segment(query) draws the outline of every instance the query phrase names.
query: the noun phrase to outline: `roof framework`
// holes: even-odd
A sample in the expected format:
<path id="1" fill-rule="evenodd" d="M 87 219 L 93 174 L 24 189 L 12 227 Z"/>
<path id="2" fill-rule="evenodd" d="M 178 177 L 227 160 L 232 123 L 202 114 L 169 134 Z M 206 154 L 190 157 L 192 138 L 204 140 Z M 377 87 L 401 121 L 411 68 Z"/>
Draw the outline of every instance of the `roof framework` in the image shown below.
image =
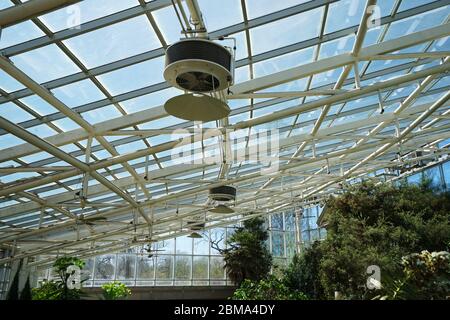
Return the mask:
<path id="1" fill-rule="evenodd" d="M 0 11 L 0 24 L 6 31 L 27 22 L 39 31 L 40 36 L 1 48 L 0 67 L 8 79 L 14 79 L 19 85 L 10 91 L 0 83 L 0 144 L 0 180 L 0 247 L 13 249 L 13 256 L 0 260 L 0 264 L 23 258 L 67 253 L 83 257 L 121 250 L 149 240 L 162 240 L 190 233 L 185 224 L 196 220 L 207 229 L 232 224 L 242 220 L 316 202 L 358 178 L 373 178 L 374 171 L 395 169 L 411 161 L 411 154 L 436 161 L 444 159 L 448 153 L 447 143 L 450 138 L 449 78 L 450 26 L 448 19 L 450 0 L 437 0 L 414 6 L 400 0 L 384 2 L 378 27 L 371 27 L 376 0 L 347 1 L 341 0 L 293 1 L 299 3 L 273 12 L 256 15 L 253 0 L 232 1 L 239 16 L 229 25 L 213 30 L 207 24 L 216 18 L 204 2 L 158 0 L 147 2 L 140 0 L 127 8 L 84 22 L 77 28 L 54 29 L 50 18 L 42 13 L 67 6 L 69 1 L 34 0 L 28 15 L 5 19 L 1 18 L 23 5 L 20 0 L 11 0 L 10 6 Z M 236 37 L 241 52 L 236 61 L 237 82 L 230 88 L 227 98 L 233 110 L 229 117 L 213 123 L 201 124 L 171 118 L 154 98 L 146 100 L 146 107 L 134 112 L 128 102 L 145 98 L 177 94 L 166 82 L 158 82 L 117 93 L 104 78 L 116 72 L 130 72 L 143 64 L 159 61 L 171 39 L 165 30 L 167 23 L 182 29 L 188 26 L 174 17 L 174 5 L 206 26 L 210 38 Z M 93 66 L 71 44 L 71 40 L 126 23 L 140 17 L 145 19 L 158 44 L 155 48 Z M 209 150 L 225 153 L 233 139 L 241 138 L 233 151 L 250 156 L 258 153 L 252 143 L 261 130 L 278 129 L 278 170 L 270 175 L 261 170 L 261 163 L 250 161 L 215 161 Z M 30 55 L 54 45 L 78 71 L 40 82 L 18 62 L 23 55 Z M 307 20 L 314 12 L 320 16 L 314 37 L 300 40 L 285 39 L 282 45 L 265 44 L 262 51 L 255 29 L 287 37 L 277 24 L 295 17 Z M 212 204 L 208 196 L 209 188 L 223 185 L 234 185 L 238 191 L 234 214 L 218 215 L 208 211 Z M 57 92 L 78 87 L 87 80 L 103 97 L 72 105 Z M 361 7 L 351 23 L 331 27 L 342 5 Z M 191 163 L 176 163 L 171 153 L 187 147 L 204 160 Z M 52 110 L 42 114 L 26 99 L 38 98 Z M 7 114 L 12 107 L 29 115 L 24 121 L 16 121 Z M 108 110 L 105 120 L 92 121 L 88 114 Z M 163 10 L 171 10 L 173 20 L 156 19 Z M 45 267 L 50 262 L 29 260 L 29 266 Z M 38 130 L 44 126 L 52 135 L 41 136 Z M 175 129 L 184 129 L 183 137 L 171 135 Z M 436 18 L 434 23 L 425 23 L 430 12 Z M 304 61 L 297 58 L 309 51 L 311 56 Z M 61 123 L 69 120 L 73 125 L 67 130 Z M 278 67 L 279 61 L 285 61 L 286 67 Z"/>

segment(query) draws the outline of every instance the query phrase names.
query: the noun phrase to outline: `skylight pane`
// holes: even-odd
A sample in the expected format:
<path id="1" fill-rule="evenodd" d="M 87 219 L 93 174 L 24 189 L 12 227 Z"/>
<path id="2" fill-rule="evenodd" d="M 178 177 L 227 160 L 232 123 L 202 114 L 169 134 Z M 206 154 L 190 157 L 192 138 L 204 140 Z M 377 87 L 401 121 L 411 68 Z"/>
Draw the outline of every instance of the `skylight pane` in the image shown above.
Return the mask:
<path id="1" fill-rule="evenodd" d="M 2 70 L 0 70 L 0 88 L 5 91 L 9 93 L 24 88 L 24 86 L 19 82 L 10 76 Z"/>
<path id="2" fill-rule="evenodd" d="M 8 47 L 24 42 L 37 38 L 41 36 L 45 35 L 32 21 L 26 21 L 21 23 L 13 25 L 2 30 L 0 41 L 0 48 L 4 48 Z"/>
<path id="3" fill-rule="evenodd" d="M 121 113 L 114 106 L 110 105 L 102 108 L 91 110 L 93 111 L 86 112 L 82 114 L 83 118 L 89 122 L 89 123 L 93 124 L 104 121 L 121 116 Z"/>
<path id="4" fill-rule="evenodd" d="M 433 2 L 435 0 L 410 0 L 406 1 L 402 1 L 398 11 L 400 12 L 403 11 L 416 7 Z"/>
<path id="5" fill-rule="evenodd" d="M 323 9 L 321 7 L 313 10 L 306 12 L 261 26 L 250 30 L 251 35 L 252 53 L 257 54 L 302 41 L 319 36 L 320 24 L 318 21 L 320 21 Z"/>
<path id="6" fill-rule="evenodd" d="M 32 119 L 34 119 L 34 117 L 30 114 L 15 104 L 11 102 L 8 103 L 0 104 L 0 116 L 4 117 L 6 119 L 16 124 L 25 121 Z"/>
<path id="7" fill-rule="evenodd" d="M 53 44 L 24 53 L 11 58 L 15 65 L 34 80 L 39 83 L 45 82 L 71 74 L 81 71 L 69 58 L 69 57 L 62 52 L 55 44 Z"/>
<path id="8" fill-rule="evenodd" d="M 255 77 L 260 77 L 277 72 L 290 68 L 304 64 L 312 62 L 313 58 L 314 48 L 307 48 L 302 50 L 287 54 L 281 56 L 255 63 L 254 68 Z"/>
<path id="9" fill-rule="evenodd" d="M 170 6 L 165 8 L 154 11 L 152 14 L 156 22 L 158 27 L 162 34 L 165 40 L 169 44 L 171 44 L 178 41 L 185 36 L 181 34 L 182 29 L 173 7 Z"/>
<path id="10" fill-rule="evenodd" d="M 363 14 L 365 6 L 365 1 L 357 0 L 341 0 L 341 1 L 330 4 L 325 29 L 325 33 L 329 33 L 355 25 L 359 25 L 359 23 Z"/>
<path id="11" fill-rule="evenodd" d="M 337 39 L 338 40 L 329 41 L 323 44 L 322 45 L 320 50 L 319 59 L 325 59 L 323 58 L 333 57 L 333 56 L 352 51 L 353 45 L 355 40 L 355 36 L 356 35 L 352 34 L 351 35 Z"/>
<path id="12" fill-rule="evenodd" d="M 5 135 L 0 135 L 0 150 L 4 149 L 18 145 L 25 143 L 26 142 L 22 140 L 11 134 L 7 134 Z"/>
<path id="13" fill-rule="evenodd" d="M 308 0 L 285 0 L 281 1 L 265 0 L 246 0 L 247 13 L 250 20 L 251 19 L 262 16 L 267 14 L 294 6 L 303 3 L 310 1 Z"/>
<path id="14" fill-rule="evenodd" d="M 441 8 L 431 11 L 392 23 L 388 31 L 384 40 L 385 41 L 393 39 L 434 27 L 443 23 L 446 18 L 450 12 L 450 6 Z"/>
<path id="15" fill-rule="evenodd" d="M 19 100 L 39 114 L 43 116 L 58 112 L 59 111 L 38 96 L 37 95 L 33 95 L 21 99 Z"/>
<path id="16" fill-rule="evenodd" d="M 39 17 L 46 25 L 53 32 L 69 28 L 75 28 L 80 24 L 100 18 L 125 9 L 139 5 L 138 0 L 122 0 L 118 1 L 104 0 L 85 0 L 66 7 L 46 14 Z"/>
<path id="17" fill-rule="evenodd" d="M 88 68 L 91 68 L 128 57 L 160 47 L 160 43 L 155 34 L 146 16 L 138 16 L 138 17 L 78 36 L 64 41 L 64 42 L 80 59 Z"/>
<path id="18" fill-rule="evenodd" d="M 91 80 L 88 79 L 80 81 L 61 87 L 52 90 L 55 96 L 68 106 L 70 107 L 74 107 L 86 104 L 87 103 L 100 100 L 106 98 L 103 94 L 94 84 Z"/>
<path id="19" fill-rule="evenodd" d="M 168 99 L 174 96 L 179 95 L 184 92 L 180 90 L 175 88 L 169 88 L 135 98 L 124 101 L 121 102 L 121 106 L 124 108 L 127 113 L 133 113 L 144 110 L 163 105 Z"/>
<path id="20" fill-rule="evenodd" d="M 116 95 L 158 83 L 164 82 L 163 74 L 164 68 L 164 57 L 160 57 L 124 68 L 105 74 L 103 74 L 97 77 L 111 95 Z"/>
<path id="21" fill-rule="evenodd" d="M 210 32 L 219 29 L 242 22 L 243 22 L 243 16 L 241 7 L 240 0 L 227 0 L 225 6 L 223 0 L 198 0 L 199 7 L 201 8 L 202 14 L 208 31 Z"/>

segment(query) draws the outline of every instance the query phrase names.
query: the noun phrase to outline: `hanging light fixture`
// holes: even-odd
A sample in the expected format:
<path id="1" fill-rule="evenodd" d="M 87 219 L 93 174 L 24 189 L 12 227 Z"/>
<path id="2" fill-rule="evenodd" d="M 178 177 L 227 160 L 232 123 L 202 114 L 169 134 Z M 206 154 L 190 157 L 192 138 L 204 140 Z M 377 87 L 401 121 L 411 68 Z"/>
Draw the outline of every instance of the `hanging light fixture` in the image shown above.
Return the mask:
<path id="1" fill-rule="evenodd" d="M 199 239 L 203 237 L 198 233 L 196 232 L 192 232 L 191 234 L 187 236 L 187 237 L 195 239 Z"/>
<path id="2" fill-rule="evenodd" d="M 236 212 L 231 208 L 225 205 L 221 204 L 220 204 L 215 207 L 207 211 L 215 213 L 228 214 Z"/>

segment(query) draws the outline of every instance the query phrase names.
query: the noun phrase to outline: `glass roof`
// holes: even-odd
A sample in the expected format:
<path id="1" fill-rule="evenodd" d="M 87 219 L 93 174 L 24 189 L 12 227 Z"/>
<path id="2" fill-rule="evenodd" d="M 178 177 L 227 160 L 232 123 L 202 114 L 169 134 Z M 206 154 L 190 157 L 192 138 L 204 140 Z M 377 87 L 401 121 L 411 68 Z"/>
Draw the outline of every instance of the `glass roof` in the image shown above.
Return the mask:
<path id="1" fill-rule="evenodd" d="M 133 239 L 148 237 L 162 240 L 185 235 L 187 219 L 204 219 L 207 228 L 224 226 L 231 217 L 242 219 L 249 213 L 266 214 L 301 205 L 306 201 L 338 192 L 340 184 L 353 181 L 381 169 L 397 168 L 419 149 L 425 157 L 438 161 L 444 157 L 450 136 L 449 71 L 450 42 L 449 5 L 447 0 L 319 0 L 315 1 L 223 0 L 126 0 L 122 1 L 85 0 L 2 27 L 0 49 L 0 246 L 19 245 L 20 253 L 14 258 L 54 252 L 56 247 L 30 241 L 37 238 L 72 239 L 58 245 L 67 247 L 110 243 L 117 251 L 117 240 L 125 247 L 133 246 Z M 187 121 L 168 115 L 162 106 L 168 99 L 183 93 L 163 80 L 165 48 L 192 34 L 186 33 L 191 15 L 200 16 L 210 39 L 227 46 L 236 45 L 234 83 L 223 95 L 232 111 L 227 118 L 206 123 Z M 238 191 L 233 214 L 221 217 L 208 211 L 214 204 L 208 196 L 209 187 L 232 184 Z M 271 154 L 255 159 L 252 155 L 262 155 L 260 138 L 273 135 Z M 0 0 L 0 10 L 11 10 L 23 2 Z M 102 224 L 86 224 L 86 218 L 106 217 Z M 224 156 L 228 147 L 236 157 L 230 160 Z M 277 168 L 272 173 L 264 172 L 269 167 Z M 117 225 L 116 221 L 137 223 Z M 206 131 L 217 127 L 222 131 Z"/>

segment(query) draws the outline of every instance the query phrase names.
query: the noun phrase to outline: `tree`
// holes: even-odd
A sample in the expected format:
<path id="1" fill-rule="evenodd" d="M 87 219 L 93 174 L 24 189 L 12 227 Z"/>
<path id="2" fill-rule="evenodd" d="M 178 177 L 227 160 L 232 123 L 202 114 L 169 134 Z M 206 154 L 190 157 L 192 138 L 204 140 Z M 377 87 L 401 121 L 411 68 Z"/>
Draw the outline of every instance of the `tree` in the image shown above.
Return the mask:
<path id="1" fill-rule="evenodd" d="M 243 221 L 243 227 L 237 229 L 235 232 L 227 241 L 228 249 L 222 249 L 217 245 L 221 240 L 211 242 L 214 249 L 218 250 L 224 256 L 225 266 L 229 277 L 235 284 L 239 285 L 246 279 L 258 281 L 264 278 L 269 274 L 272 264 L 272 257 L 265 244 L 265 242 L 268 238 L 267 230 L 264 229 L 264 219 L 256 218 Z"/>
<path id="2" fill-rule="evenodd" d="M 420 253 L 414 253 L 403 257 L 401 263 L 403 267 L 403 274 L 401 278 L 384 283 L 382 291 L 385 295 L 380 295 L 375 298 L 394 300 L 401 299 L 426 299 L 441 300 L 448 299 L 450 295 L 450 253 L 445 251 L 431 253 L 425 250 Z"/>
<path id="3" fill-rule="evenodd" d="M 73 289 L 69 288 L 68 282 L 69 278 L 73 275 L 75 271 L 73 271 L 69 268 L 73 266 L 77 268 L 81 271 L 85 264 L 85 262 L 78 258 L 65 256 L 57 259 L 53 266 L 58 274 L 60 278 L 60 282 L 59 283 L 62 290 L 62 300 L 70 300 L 79 299 L 79 289 Z"/>
<path id="4" fill-rule="evenodd" d="M 71 276 L 76 272 L 70 267 L 74 266 L 80 270 L 85 266 L 85 262 L 78 258 L 65 256 L 57 259 L 53 266 L 60 279 L 56 281 L 45 281 L 37 288 L 33 288 L 32 295 L 33 300 L 79 300 L 81 297 L 81 290 L 76 288 L 70 288 L 68 283 Z M 79 279 L 81 283 L 84 280 Z"/>
<path id="5" fill-rule="evenodd" d="M 22 260 L 20 260 L 19 263 L 18 267 L 10 287 L 6 300 L 19 300 L 19 287 L 20 273 L 22 266 Z"/>
<path id="6" fill-rule="evenodd" d="M 21 292 L 20 296 L 20 300 L 32 300 L 31 286 L 30 283 L 30 277 L 28 276 L 25 284 L 24 287 Z"/>
<path id="7" fill-rule="evenodd" d="M 127 296 L 131 295 L 131 290 L 124 284 L 119 281 L 113 281 L 113 282 L 106 284 L 102 285 L 103 293 L 105 300 L 116 300 L 127 297 Z"/>
<path id="8" fill-rule="evenodd" d="M 258 281 L 253 281 L 247 279 L 243 281 L 238 289 L 234 293 L 231 299 L 238 300 L 306 300 L 307 298 L 304 294 L 298 291 L 293 290 L 285 285 L 282 280 L 279 279 L 272 275 L 271 275 L 266 278 Z"/>
<path id="9" fill-rule="evenodd" d="M 324 297 L 324 290 L 322 285 L 321 285 L 319 277 L 317 276 L 323 254 L 320 246 L 320 242 L 316 241 L 309 247 L 305 248 L 303 252 L 299 255 L 295 255 L 288 267 L 283 273 L 284 282 L 288 288 L 302 292 L 311 299 L 320 299 Z"/>
<path id="10" fill-rule="evenodd" d="M 429 181 L 424 181 L 419 185 L 402 185 L 398 188 L 387 185 L 374 185 L 367 182 L 352 188 L 342 195 L 327 201 L 328 215 L 327 239 L 320 244 L 320 249 L 323 254 L 318 272 L 326 295 L 331 298 L 335 291 L 341 291 L 344 296 L 357 299 L 368 298 L 374 295 L 374 290 L 368 290 L 365 285 L 368 277 L 367 267 L 375 265 L 380 267 L 382 279 L 399 279 L 402 274 L 401 258 L 406 255 L 424 250 L 435 251 L 441 251 L 446 250 L 450 239 L 450 193 L 436 192 L 430 187 Z"/>

